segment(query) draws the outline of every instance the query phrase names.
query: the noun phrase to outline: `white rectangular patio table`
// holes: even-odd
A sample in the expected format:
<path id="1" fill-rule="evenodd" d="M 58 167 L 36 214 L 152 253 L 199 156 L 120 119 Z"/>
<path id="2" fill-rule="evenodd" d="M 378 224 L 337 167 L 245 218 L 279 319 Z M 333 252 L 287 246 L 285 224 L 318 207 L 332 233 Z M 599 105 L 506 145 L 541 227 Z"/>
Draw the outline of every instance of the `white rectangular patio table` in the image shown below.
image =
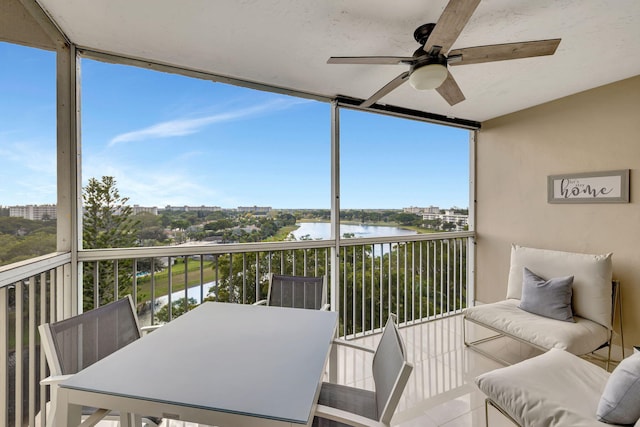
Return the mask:
<path id="1" fill-rule="evenodd" d="M 218 426 L 298 426 L 311 424 L 331 344 L 337 325 L 337 312 L 207 302 L 74 375 L 59 386 L 56 420 L 57 426 L 75 426 L 79 424 L 81 405 L 110 409 L 122 412 L 177 419 Z"/>

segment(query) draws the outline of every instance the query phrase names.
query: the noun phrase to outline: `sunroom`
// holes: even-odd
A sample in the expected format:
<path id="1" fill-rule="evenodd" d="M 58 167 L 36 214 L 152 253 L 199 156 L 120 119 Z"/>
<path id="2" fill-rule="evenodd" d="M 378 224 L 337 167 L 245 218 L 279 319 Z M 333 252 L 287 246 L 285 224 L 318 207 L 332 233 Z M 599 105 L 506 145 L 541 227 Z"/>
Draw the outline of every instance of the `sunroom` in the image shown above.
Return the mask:
<path id="1" fill-rule="evenodd" d="M 452 45 L 452 49 L 539 40 L 561 39 L 553 55 L 477 64 L 449 64 L 449 70 L 465 99 L 459 102 L 434 90 L 415 90 L 408 81 L 409 62 L 328 64 L 329 57 L 382 56 L 411 57 L 418 44 L 412 32 L 424 24 L 437 22 L 448 2 L 306 2 L 284 1 L 242 2 L 101 1 L 0 0 L 0 42 L 46 51 L 55 77 L 55 158 L 44 159 L 56 163 L 56 252 L 0 267 L 0 390 L 0 425 L 37 425 L 46 406 L 46 388 L 38 383 L 47 373 L 37 331 L 38 324 L 65 318 L 122 295 L 124 288 L 140 305 L 161 295 L 181 299 L 177 309 L 187 309 L 192 274 L 178 266 L 194 263 L 197 300 L 203 300 L 210 281 L 216 283 L 215 299 L 250 304 L 258 298 L 268 272 L 328 276 L 330 304 L 340 314 L 339 335 L 372 344 L 389 313 L 396 313 L 417 367 L 392 422 L 396 425 L 483 425 L 485 412 L 471 377 L 498 366 L 468 352 L 461 341 L 461 311 L 470 304 L 496 302 L 505 296 L 511 244 L 583 253 L 613 253 L 614 277 L 621 285 L 625 346 L 640 345 L 640 318 L 633 302 L 639 300 L 640 258 L 635 250 L 640 232 L 639 188 L 636 164 L 640 156 L 640 120 L 640 5 L 634 1 L 480 2 Z M 159 74 L 189 79 L 215 87 L 220 84 L 280 95 L 319 106 L 311 129 L 325 139 L 322 189 L 331 218 L 329 238 L 290 242 L 121 247 L 92 250 L 83 245 L 82 220 L 86 157 L 99 162 L 100 152 L 91 152 L 86 110 L 100 112 L 100 106 L 82 104 L 84 93 L 106 84 L 128 91 Z M 363 115 L 371 122 L 391 120 L 417 124 L 414 133 L 433 125 L 464 134 L 468 230 L 405 236 L 343 238 L 339 215 L 358 188 L 375 199 L 375 175 L 402 174 L 402 164 L 374 164 L 359 181 L 350 182 L 346 170 L 358 163 L 345 155 L 351 130 L 357 130 Z M 548 197 L 548 176 L 630 170 L 628 203 L 551 203 Z M 141 287 L 145 279 L 136 275 L 148 263 L 169 265 L 168 288 Z M 354 355 L 342 355 L 340 372 L 344 382 L 369 385 Z M 140 70 L 140 82 L 108 81 L 122 66 Z M 24 90 L 5 80 L 0 105 L 6 106 Z M 316 164 L 313 151 L 289 146 L 301 166 Z M 10 155 L 9 123 L 2 123 L 0 153 Z M 238 170 L 261 167 L 237 157 L 231 163 Z M 361 150 L 395 150 L 392 135 L 387 146 L 361 145 Z M 371 96 L 392 81 L 397 82 L 378 97 Z M 118 109 L 117 99 L 105 100 L 110 109 Z M 265 169 L 284 168 L 276 162 L 263 165 Z M 2 67 L 10 70 L 13 61 L 7 57 Z M 166 180 L 164 186 L 178 186 L 181 182 Z M 406 191 L 416 191 L 415 185 L 406 183 Z M 415 129 L 405 125 L 402 136 Z M 170 308 L 164 321 L 175 317 Z M 402 181 L 393 191 L 403 192 Z M 152 310 L 148 323 L 157 321 Z"/>

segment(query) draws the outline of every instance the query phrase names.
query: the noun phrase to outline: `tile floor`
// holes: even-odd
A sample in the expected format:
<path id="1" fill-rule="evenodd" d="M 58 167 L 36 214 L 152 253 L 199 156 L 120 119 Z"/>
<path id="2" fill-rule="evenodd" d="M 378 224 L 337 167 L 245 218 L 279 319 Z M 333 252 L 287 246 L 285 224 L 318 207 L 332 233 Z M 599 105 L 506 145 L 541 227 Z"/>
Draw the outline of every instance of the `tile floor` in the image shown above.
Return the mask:
<path id="1" fill-rule="evenodd" d="M 485 415 L 484 394 L 478 390 L 473 381 L 476 376 L 484 372 L 503 366 L 465 347 L 463 341 L 461 316 L 446 318 L 402 328 L 401 333 L 405 341 L 409 362 L 415 366 L 391 424 L 400 427 L 479 427 L 485 425 Z M 370 354 L 344 347 L 339 347 L 338 358 L 338 383 L 373 389 Z M 533 355 L 530 348 L 508 339 L 498 339 L 485 344 L 485 350 L 499 352 L 501 357 L 513 362 Z M 491 427 L 513 427 L 513 424 L 491 407 L 489 411 L 489 423 Z M 380 335 L 375 335 L 356 339 L 359 344 L 375 348 Z M 198 427 L 197 424 L 164 420 L 162 427 Z M 469 337 L 478 338 L 486 332 L 469 325 L 467 332 Z"/>
<path id="2" fill-rule="evenodd" d="M 478 390 L 473 381 L 477 375 L 503 366 L 465 347 L 463 343 L 462 316 L 455 316 L 401 329 L 408 355 L 409 362 L 413 364 L 414 368 L 391 424 L 400 427 L 468 427 L 485 425 L 485 395 Z M 362 353 L 356 354 L 354 350 L 345 349 L 339 351 L 339 369 L 338 382 L 350 385 L 371 389 L 373 385 L 370 372 L 363 371 L 363 367 L 371 366 L 371 360 L 362 360 Z M 529 348 L 507 339 L 500 339 L 484 344 L 485 350 L 499 353 L 501 357 L 513 362 L 532 355 Z M 489 409 L 490 427 L 513 427 L 513 424 L 495 410 Z M 467 331 L 470 338 L 481 338 L 488 332 L 469 324 Z M 359 339 L 361 344 L 375 348 L 379 335 Z"/>

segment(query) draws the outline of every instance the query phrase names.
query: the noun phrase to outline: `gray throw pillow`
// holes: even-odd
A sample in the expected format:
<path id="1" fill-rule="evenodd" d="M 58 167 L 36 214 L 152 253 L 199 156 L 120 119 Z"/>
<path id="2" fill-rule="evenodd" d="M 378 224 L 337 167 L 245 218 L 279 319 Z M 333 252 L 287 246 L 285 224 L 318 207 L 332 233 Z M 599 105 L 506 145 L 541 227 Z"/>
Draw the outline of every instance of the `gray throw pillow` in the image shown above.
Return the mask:
<path id="1" fill-rule="evenodd" d="M 573 276 L 554 278 L 546 280 L 538 276 L 525 267 L 523 275 L 523 284 L 521 301 L 519 307 L 526 311 L 546 317 L 563 321 L 574 322 L 571 304 L 573 279 Z"/>
<path id="2" fill-rule="evenodd" d="M 614 370 L 606 383 L 604 391 L 599 402 L 596 415 L 599 421 L 614 424 L 632 425 L 640 420 L 640 353 L 636 353 L 631 356 L 624 359 Z"/>

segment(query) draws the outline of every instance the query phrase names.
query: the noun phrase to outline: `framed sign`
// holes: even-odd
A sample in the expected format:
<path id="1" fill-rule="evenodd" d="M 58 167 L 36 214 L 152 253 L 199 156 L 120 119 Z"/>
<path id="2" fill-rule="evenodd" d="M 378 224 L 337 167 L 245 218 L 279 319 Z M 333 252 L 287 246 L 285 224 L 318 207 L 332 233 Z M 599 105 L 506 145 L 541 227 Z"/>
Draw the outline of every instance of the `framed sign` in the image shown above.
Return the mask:
<path id="1" fill-rule="evenodd" d="M 548 203 L 629 203 L 629 169 L 622 170 L 598 172 L 555 175 L 548 176 Z"/>

